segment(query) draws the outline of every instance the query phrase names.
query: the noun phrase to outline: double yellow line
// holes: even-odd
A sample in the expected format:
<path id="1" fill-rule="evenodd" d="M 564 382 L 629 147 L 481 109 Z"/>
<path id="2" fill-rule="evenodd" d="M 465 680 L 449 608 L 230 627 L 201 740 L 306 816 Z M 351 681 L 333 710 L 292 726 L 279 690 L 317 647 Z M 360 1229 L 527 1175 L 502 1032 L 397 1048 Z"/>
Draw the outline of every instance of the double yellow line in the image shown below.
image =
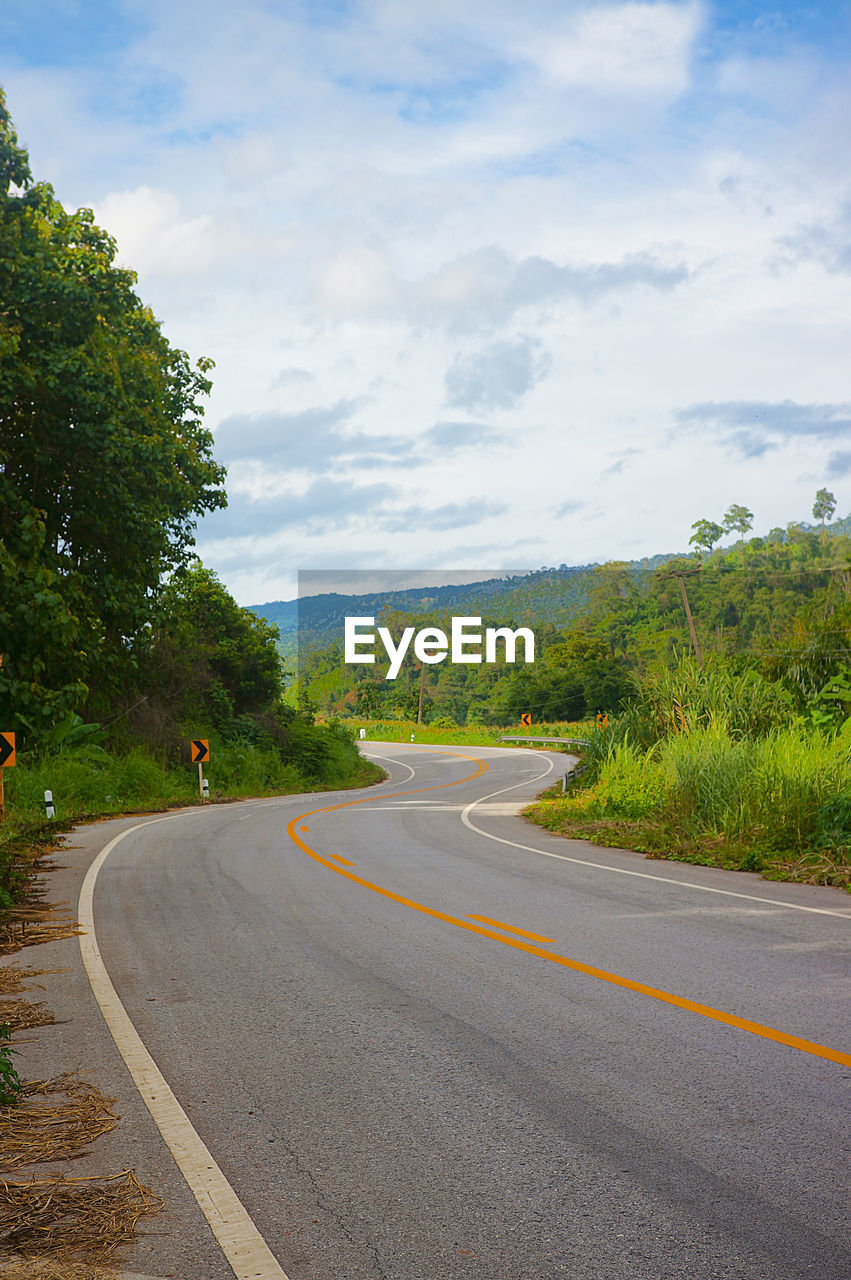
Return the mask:
<path id="1" fill-rule="evenodd" d="M 538 957 L 565 968 L 600 980 L 815 1056 L 851 1067 L 851 1055 L 786 1033 L 781 1031 L 572 959 L 518 937 L 508 937 L 473 921 L 484 917 L 458 918 L 404 896 L 357 875 L 345 867 L 355 865 L 336 855 L 323 856 L 304 841 L 299 833 L 309 833 L 309 827 L 302 825 L 314 815 L 331 812 L 368 803 L 377 797 L 369 796 L 312 810 L 294 819 L 288 824 L 287 833 L 297 846 L 324 867 L 381 896 L 424 915 Z M 407 796 L 463 784 L 481 776 L 488 768 L 486 761 L 443 750 L 440 754 L 456 756 L 480 766 L 475 772 L 455 781 L 398 793 L 393 796 Z M 526 939 L 537 936 L 526 934 Z"/>

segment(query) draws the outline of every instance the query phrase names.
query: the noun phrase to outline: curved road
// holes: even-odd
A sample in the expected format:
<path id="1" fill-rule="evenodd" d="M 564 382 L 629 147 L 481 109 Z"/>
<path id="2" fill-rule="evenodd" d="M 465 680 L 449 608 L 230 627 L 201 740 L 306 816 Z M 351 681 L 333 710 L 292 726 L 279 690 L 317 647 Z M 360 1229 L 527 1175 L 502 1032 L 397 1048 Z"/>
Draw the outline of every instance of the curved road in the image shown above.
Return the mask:
<path id="1" fill-rule="evenodd" d="M 391 775 L 388 783 L 365 791 L 267 800 L 186 812 L 125 835 L 101 868 L 93 897 L 100 953 L 120 999 L 157 1064 L 289 1280 L 721 1280 L 840 1280 L 851 1273 L 846 1231 L 848 1127 L 848 900 L 838 893 L 644 858 L 556 838 L 512 815 L 565 768 L 565 758 L 532 751 L 363 744 Z M 224 1280 L 233 1275 L 192 1201 L 179 1227 L 186 1280 Z M 180 1250 L 166 1239 L 148 1250 L 147 1270 L 168 1275 Z"/>

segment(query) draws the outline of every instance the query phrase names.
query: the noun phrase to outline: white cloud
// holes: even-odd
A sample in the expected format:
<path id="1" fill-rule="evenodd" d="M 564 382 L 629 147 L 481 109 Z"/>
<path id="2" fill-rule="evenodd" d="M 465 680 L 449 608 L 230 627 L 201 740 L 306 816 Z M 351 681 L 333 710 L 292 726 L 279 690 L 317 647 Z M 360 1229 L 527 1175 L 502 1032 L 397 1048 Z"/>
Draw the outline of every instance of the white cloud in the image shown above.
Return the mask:
<path id="1" fill-rule="evenodd" d="M 341 315 L 362 313 L 386 307 L 396 300 L 399 288 L 386 260 L 380 253 L 361 247 L 337 255 L 318 270 L 316 282 L 316 300 L 319 306 Z"/>
<path id="2" fill-rule="evenodd" d="M 118 261 L 141 272 L 175 275 L 189 274 L 209 269 L 222 251 L 214 232 L 213 220 L 209 213 L 194 217 L 181 216 L 180 199 L 171 192 L 142 185 L 133 191 L 113 192 L 97 203 L 94 210 L 96 218 L 118 241 Z"/>
<path id="3" fill-rule="evenodd" d="M 524 50 L 548 79 L 561 86 L 586 90 L 596 95 L 680 94 L 689 84 L 689 61 L 692 47 L 702 22 L 701 7 L 696 4 L 628 3 L 612 5 L 590 6 L 549 29 L 543 30 L 524 46 Z"/>
<path id="4" fill-rule="evenodd" d="M 22 62 L 5 77 L 9 106 L 38 178 L 53 182 L 63 203 L 93 205 L 174 344 L 217 361 L 208 420 L 230 461 L 234 506 L 199 529 L 200 548 L 243 600 L 283 595 L 297 565 L 398 563 L 454 563 L 509 536 L 528 564 L 619 558 L 687 545 L 697 490 L 710 510 L 745 500 L 766 526 L 809 515 L 813 472 L 834 477 L 840 509 L 851 506 L 845 443 L 838 433 L 805 434 L 784 401 L 803 412 L 846 402 L 851 309 L 847 288 L 849 83 L 847 54 L 774 30 L 763 49 L 756 28 L 720 27 L 711 4 L 590 0 L 398 0 L 290 7 L 248 0 L 238 9 L 194 0 L 127 0 L 137 26 L 120 47 L 70 66 Z M 737 492 L 729 493 L 730 448 L 737 450 Z M 379 514 L 397 525 L 390 539 L 375 526 Z M 458 534 L 466 510 L 480 521 Z M 754 405 L 772 412 L 754 425 Z M 684 405 L 700 411 L 676 424 Z"/>

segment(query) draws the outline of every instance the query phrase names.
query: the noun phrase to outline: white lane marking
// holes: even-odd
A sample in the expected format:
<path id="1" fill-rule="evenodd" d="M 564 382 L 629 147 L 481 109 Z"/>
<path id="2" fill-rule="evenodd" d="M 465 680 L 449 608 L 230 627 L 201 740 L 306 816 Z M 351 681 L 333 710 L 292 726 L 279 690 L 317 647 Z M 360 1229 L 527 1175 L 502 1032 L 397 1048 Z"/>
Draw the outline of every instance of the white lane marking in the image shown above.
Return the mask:
<path id="1" fill-rule="evenodd" d="M 533 847 L 495 835 L 476 826 L 469 818 L 469 813 L 484 801 L 516 788 L 508 787 L 468 804 L 461 815 L 461 820 L 468 828 L 490 840 L 539 855 L 591 868 L 598 871 L 607 871 L 685 888 L 737 898 L 769 905 L 775 908 L 790 909 L 836 917 L 847 920 L 851 919 L 851 913 L 835 911 L 823 908 L 817 908 L 699 884 L 674 878 L 599 863 Z M 543 777 L 554 768 L 551 761 L 549 769 L 538 777 Z"/>
<path id="2" fill-rule="evenodd" d="M 415 777 L 415 770 L 409 765 L 404 762 L 400 761 L 388 756 L 377 753 L 364 751 L 364 754 L 370 759 L 375 759 L 384 760 L 390 763 L 396 764 L 408 770 L 409 776 L 411 778 Z"/>
<path id="3" fill-rule="evenodd" d="M 464 812 L 466 807 L 462 804 L 443 804 L 439 802 L 430 802 L 416 805 L 400 802 L 396 804 L 378 805 L 373 805 L 350 812 L 368 815 L 378 811 L 411 812 L 422 812 L 427 814 L 435 812 Z M 486 804 L 482 806 L 484 812 L 494 815 L 506 816 L 519 814 L 529 801 Z"/>
<path id="4" fill-rule="evenodd" d="M 120 841 L 141 828 L 179 816 L 171 815 L 134 825 L 120 833 L 105 845 L 89 868 L 82 885 L 78 907 L 78 920 L 86 932 L 78 938 L 83 961 L 96 999 L 114 1041 L 146 1105 L 211 1228 L 237 1280 L 289 1280 L 180 1105 L 139 1036 L 115 990 L 99 951 L 94 925 L 93 896 L 97 876 L 106 859 Z"/>

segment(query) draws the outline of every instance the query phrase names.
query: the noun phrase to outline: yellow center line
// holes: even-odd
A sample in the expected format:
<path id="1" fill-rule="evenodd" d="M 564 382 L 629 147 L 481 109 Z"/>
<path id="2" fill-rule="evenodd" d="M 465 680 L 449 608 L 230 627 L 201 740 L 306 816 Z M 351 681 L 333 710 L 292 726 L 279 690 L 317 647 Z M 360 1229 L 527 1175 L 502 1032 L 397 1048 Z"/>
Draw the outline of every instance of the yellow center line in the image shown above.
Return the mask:
<path id="1" fill-rule="evenodd" d="M 509 931 L 529 939 L 544 942 L 556 942 L 553 938 L 540 935 L 494 919 L 475 914 L 468 913 L 467 918 L 497 927 L 501 929 Z"/>
<path id="2" fill-rule="evenodd" d="M 364 799 L 327 806 L 295 818 L 287 825 L 287 832 L 293 842 L 318 863 L 351 881 L 379 895 L 424 915 L 543 959 L 567 969 L 583 974 L 775 1042 L 794 1048 L 809 1055 L 829 1060 L 845 1066 L 851 1066 L 851 1055 L 786 1033 L 770 1027 L 569 958 L 520 939 L 498 934 L 467 919 L 459 918 L 403 896 L 359 876 L 330 861 L 306 844 L 297 833 L 295 826 L 313 813 L 328 812 L 364 803 Z M 435 790 L 473 780 L 487 769 L 486 762 L 458 753 L 445 753 L 478 763 L 481 767 L 476 773 L 455 781 L 417 790 Z"/>
<path id="3" fill-rule="evenodd" d="M 355 863 L 342 857 L 339 855 L 330 854 L 327 856 L 346 866 L 352 866 L 356 865 Z"/>

